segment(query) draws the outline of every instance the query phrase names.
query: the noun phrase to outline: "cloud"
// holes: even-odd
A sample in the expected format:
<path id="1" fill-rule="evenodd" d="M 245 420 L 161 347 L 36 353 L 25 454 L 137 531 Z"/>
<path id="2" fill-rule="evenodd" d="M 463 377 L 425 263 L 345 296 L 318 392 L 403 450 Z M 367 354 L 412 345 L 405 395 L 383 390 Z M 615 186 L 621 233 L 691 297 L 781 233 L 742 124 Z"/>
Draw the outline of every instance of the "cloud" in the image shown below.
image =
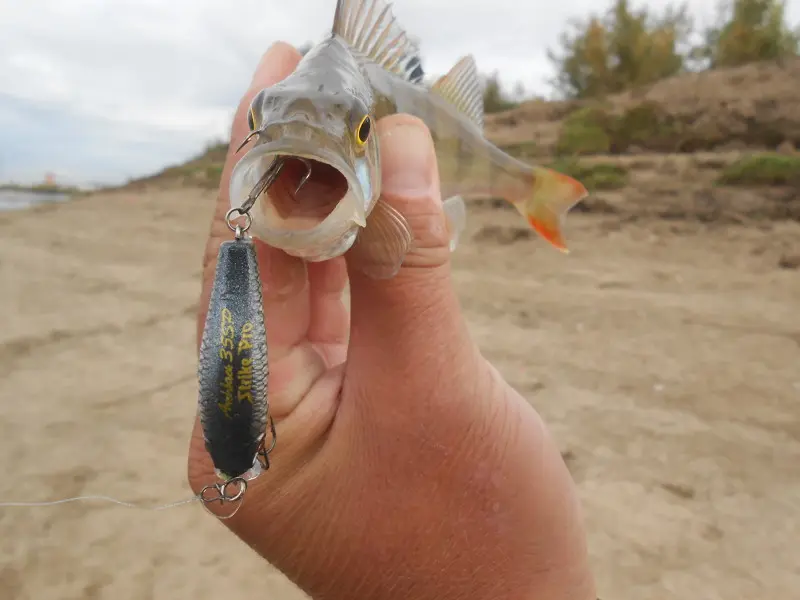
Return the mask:
<path id="1" fill-rule="evenodd" d="M 298 45 L 319 40 L 331 27 L 335 0 L 306 0 L 291 3 L 278 0 L 114 0 L 29 0 L 4 3 L 0 32 L 0 179 L 39 180 L 50 169 L 76 182 L 114 182 L 145 174 L 195 155 L 208 141 L 226 137 L 234 110 L 263 51 L 278 38 Z M 506 87 L 521 81 L 529 93 L 549 94 L 547 80 L 552 75 L 545 51 L 555 45 L 568 20 L 600 9 L 596 0 L 563 0 L 559 2 L 524 2 L 517 0 L 394 0 L 394 11 L 401 25 L 420 42 L 426 73 L 444 73 L 464 54 L 473 53 L 482 72 L 498 71 Z M 708 17 L 713 14 L 714 0 L 691 0 L 692 11 Z M 790 10 L 796 20 L 800 15 L 800 0 L 789 0 Z"/>

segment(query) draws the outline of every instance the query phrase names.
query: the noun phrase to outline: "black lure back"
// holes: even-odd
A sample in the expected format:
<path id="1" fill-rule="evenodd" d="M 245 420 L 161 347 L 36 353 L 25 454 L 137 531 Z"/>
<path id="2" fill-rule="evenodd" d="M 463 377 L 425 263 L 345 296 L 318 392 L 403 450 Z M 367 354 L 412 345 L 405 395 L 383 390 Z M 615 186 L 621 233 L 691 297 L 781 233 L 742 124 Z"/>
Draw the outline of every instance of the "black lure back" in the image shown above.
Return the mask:
<path id="1" fill-rule="evenodd" d="M 258 466 L 257 457 L 266 433 L 268 410 L 268 352 L 262 300 L 262 289 L 253 239 L 241 238 L 221 243 L 218 259 L 200 350 L 198 368 L 199 392 L 199 412 L 206 446 L 219 476 L 226 479 L 242 476 Z"/>

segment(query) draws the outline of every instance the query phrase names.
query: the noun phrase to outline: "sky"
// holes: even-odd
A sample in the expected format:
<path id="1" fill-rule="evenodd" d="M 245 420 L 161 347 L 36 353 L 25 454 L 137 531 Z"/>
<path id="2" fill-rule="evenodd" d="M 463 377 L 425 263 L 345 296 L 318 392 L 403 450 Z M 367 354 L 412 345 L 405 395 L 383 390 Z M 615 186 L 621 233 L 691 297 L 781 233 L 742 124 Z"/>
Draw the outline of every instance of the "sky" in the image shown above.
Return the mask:
<path id="1" fill-rule="evenodd" d="M 83 185 L 114 184 L 151 173 L 199 154 L 208 143 L 227 139 L 233 113 L 263 52 L 277 39 L 298 45 L 318 41 L 330 30 L 336 1 L 332 0 L 0 0 L 0 181 L 39 182 L 51 171 L 61 183 Z M 519 81 L 528 95 L 552 96 L 548 80 L 554 75 L 546 51 L 556 47 L 571 18 L 586 18 L 592 11 L 605 10 L 611 0 L 393 0 L 393 10 L 401 26 L 419 41 L 426 75 L 443 74 L 464 54 L 473 54 L 481 72 L 499 71 L 501 83 L 509 90 Z M 717 0 L 689 0 L 690 10 L 702 24 L 712 21 Z M 790 23 L 800 23 L 800 0 L 788 0 Z"/>

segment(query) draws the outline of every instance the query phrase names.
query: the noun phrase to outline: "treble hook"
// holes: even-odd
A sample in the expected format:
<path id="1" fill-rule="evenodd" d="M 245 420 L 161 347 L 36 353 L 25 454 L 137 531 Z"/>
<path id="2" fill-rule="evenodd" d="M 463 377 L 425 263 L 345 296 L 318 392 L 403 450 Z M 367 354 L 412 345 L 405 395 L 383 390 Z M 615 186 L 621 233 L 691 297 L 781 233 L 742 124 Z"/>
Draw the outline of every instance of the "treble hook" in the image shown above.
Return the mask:
<path id="1" fill-rule="evenodd" d="M 251 190 L 246 199 L 238 210 L 242 214 L 247 213 L 255 203 L 258 197 L 276 181 L 285 166 L 286 158 L 282 156 L 276 158 Z M 304 158 L 298 157 L 294 157 L 305 165 L 306 169 L 306 173 L 301 179 L 294 193 L 297 194 L 310 178 L 312 174 L 312 165 L 310 161 Z"/>
<path id="2" fill-rule="evenodd" d="M 305 165 L 306 169 L 306 173 L 300 181 L 295 191 L 295 196 L 310 178 L 312 174 L 312 165 L 310 161 L 304 158 L 295 157 Z"/>
<path id="3" fill-rule="evenodd" d="M 261 130 L 255 130 L 250 132 L 235 151 L 235 154 L 241 151 L 242 148 L 252 139 L 257 136 L 261 134 Z"/>
<path id="4" fill-rule="evenodd" d="M 246 199 L 240 207 L 240 213 L 247 213 L 255 203 L 258 197 L 275 182 L 285 166 L 285 157 L 277 157 L 251 190 Z"/>

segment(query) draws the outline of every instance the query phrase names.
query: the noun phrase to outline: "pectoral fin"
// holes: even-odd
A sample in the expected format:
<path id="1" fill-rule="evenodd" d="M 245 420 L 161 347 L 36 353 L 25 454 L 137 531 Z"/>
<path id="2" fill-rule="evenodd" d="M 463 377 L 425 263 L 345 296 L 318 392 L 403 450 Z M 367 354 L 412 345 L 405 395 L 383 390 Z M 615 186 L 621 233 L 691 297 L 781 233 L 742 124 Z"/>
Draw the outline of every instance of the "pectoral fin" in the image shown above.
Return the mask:
<path id="1" fill-rule="evenodd" d="M 388 279 L 397 274 L 407 253 L 412 248 L 413 238 L 410 226 L 402 214 L 380 198 L 366 221 L 366 227 L 360 231 L 355 243 L 348 253 L 351 264 L 355 266 L 367 275 L 375 279 Z"/>
<path id="2" fill-rule="evenodd" d="M 464 230 L 466 225 L 466 207 L 462 196 L 454 196 L 447 199 L 443 202 L 443 206 L 448 230 L 450 238 L 450 252 L 455 251 L 460 237 Z"/>

